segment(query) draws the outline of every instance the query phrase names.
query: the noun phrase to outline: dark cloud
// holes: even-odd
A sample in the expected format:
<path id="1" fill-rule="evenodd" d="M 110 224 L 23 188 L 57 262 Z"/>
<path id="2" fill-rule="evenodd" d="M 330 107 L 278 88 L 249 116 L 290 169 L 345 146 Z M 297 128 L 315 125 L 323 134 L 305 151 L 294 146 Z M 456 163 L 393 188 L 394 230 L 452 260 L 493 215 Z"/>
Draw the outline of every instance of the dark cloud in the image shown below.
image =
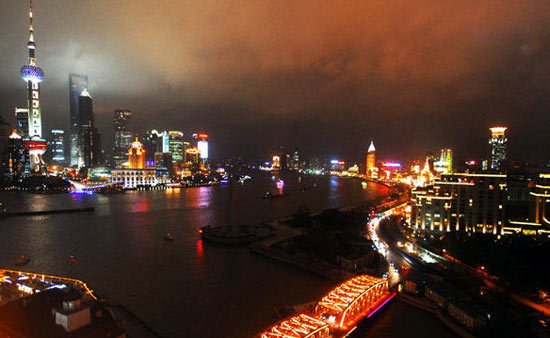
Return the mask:
<path id="1" fill-rule="evenodd" d="M 214 148 L 223 149 L 222 154 L 262 155 L 282 144 L 296 146 L 311 154 L 359 157 L 372 137 L 382 153 L 391 157 L 411 157 L 442 146 L 453 147 L 464 156 L 486 155 L 488 127 L 494 123 L 509 124 L 512 149 L 517 157 L 547 157 L 550 99 L 550 4 L 547 0 L 513 1 L 438 0 L 434 1 L 271 1 L 36 0 L 35 4 L 38 62 L 46 72 L 43 101 L 45 125 L 51 127 L 68 124 L 68 72 L 80 72 L 89 74 L 95 109 L 102 126 L 107 130 L 113 109 L 125 106 L 135 111 L 137 127 L 179 128 L 190 132 L 200 129 L 213 133 Z M 16 71 L 25 62 L 26 6 L 25 1 L 5 0 L 0 3 L 0 19 L 4 26 L 0 34 L 0 106 L 3 114 L 24 103 L 24 86 Z"/>

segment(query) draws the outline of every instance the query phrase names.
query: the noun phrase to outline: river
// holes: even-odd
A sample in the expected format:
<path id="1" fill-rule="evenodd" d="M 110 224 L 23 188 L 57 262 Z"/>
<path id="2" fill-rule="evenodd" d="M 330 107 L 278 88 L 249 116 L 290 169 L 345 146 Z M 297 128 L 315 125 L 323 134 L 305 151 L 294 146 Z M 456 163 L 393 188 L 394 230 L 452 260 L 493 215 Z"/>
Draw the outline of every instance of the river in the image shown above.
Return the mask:
<path id="1" fill-rule="evenodd" d="M 228 220 L 230 203 L 233 207 L 232 217 L 242 223 L 253 224 L 290 215 L 302 204 L 307 206 L 312 212 L 349 205 L 357 205 L 387 193 L 387 188 L 371 183 L 364 189 L 358 181 L 333 177 L 317 178 L 317 187 L 304 191 L 294 175 L 284 176 L 286 197 L 270 200 L 261 199 L 263 192 L 274 189 L 275 183 L 269 174 L 254 171 L 252 180 L 234 186 L 232 205 L 229 187 L 208 187 L 137 192 L 112 195 L 60 194 L 35 194 L 16 192 L 0 192 L 0 201 L 11 211 L 56 209 L 93 206 L 97 209 L 92 213 L 82 213 L 0 219 L 0 266 L 12 268 L 19 255 L 29 255 L 33 260 L 22 270 L 73 277 L 84 280 L 99 294 L 116 303 L 121 303 L 153 327 L 164 337 L 250 337 L 272 324 L 273 306 L 303 303 L 319 298 L 333 287 L 335 282 L 284 264 L 250 253 L 246 247 L 224 247 L 202 242 L 197 233 L 197 227 L 208 224 L 224 224 Z M 373 324 L 374 328 L 369 329 L 369 336 L 388 336 L 387 325 Z M 421 333 L 423 326 L 412 327 L 397 329 L 405 336 L 414 332 Z M 431 315 L 412 309 L 421 318 L 433 322 Z M 163 235 L 170 231 L 176 239 L 172 242 L 163 241 Z M 133 336 L 141 336 L 137 332 L 130 330 Z M 77 262 L 71 262 L 70 256 L 76 257 Z M 386 313 L 394 311 L 390 306 Z"/>

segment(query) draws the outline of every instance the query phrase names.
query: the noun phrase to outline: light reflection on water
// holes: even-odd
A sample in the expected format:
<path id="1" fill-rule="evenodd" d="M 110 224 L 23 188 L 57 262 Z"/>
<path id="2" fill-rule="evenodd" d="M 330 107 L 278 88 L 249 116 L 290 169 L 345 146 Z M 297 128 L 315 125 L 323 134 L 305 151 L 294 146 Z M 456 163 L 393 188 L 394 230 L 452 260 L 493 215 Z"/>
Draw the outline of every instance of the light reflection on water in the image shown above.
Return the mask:
<path id="1" fill-rule="evenodd" d="M 24 268 L 31 271 L 70 276 L 84 280 L 98 292 L 114 302 L 122 303 L 167 337 L 247 337 L 270 325 L 273 306 L 306 302 L 318 298 L 334 286 L 333 282 L 286 265 L 253 254 L 245 247 L 221 247 L 202 242 L 197 232 L 199 226 L 209 224 L 227 224 L 229 217 L 238 218 L 241 223 L 256 224 L 262 221 L 292 215 L 300 204 L 305 204 L 314 212 L 329 207 L 339 207 L 375 197 L 386 192 L 386 188 L 369 184 L 368 189 L 362 189 L 359 182 L 334 178 L 320 178 L 316 188 L 303 192 L 295 176 L 284 177 L 286 198 L 270 200 L 261 199 L 263 193 L 276 187 L 268 174 L 253 173 L 253 180 L 241 185 L 235 185 L 232 204 L 229 187 L 209 187 L 138 192 L 109 195 L 75 195 L 71 194 L 45 195 L 17 193 L 0 193 L 0 199 L 10 211 L 57 209 L 95 206 L 96 212 L 0 219 L 0 266 L 12 267 L 20 254 L 29 255 L 33 260 Z M 163 237 L 169 231 L 176 239 L 171 242 L 164 241 Z M 79 262 L 69 263 L 69 256 L 76 256 Z M 230 213 L 230 204 L 237 210 Z"/>

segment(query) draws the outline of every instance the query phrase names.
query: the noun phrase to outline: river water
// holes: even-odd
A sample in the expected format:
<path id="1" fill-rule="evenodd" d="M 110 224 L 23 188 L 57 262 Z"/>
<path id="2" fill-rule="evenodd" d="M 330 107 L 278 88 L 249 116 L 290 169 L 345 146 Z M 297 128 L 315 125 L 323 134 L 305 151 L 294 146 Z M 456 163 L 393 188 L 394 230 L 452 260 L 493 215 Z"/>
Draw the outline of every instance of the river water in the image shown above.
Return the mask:
<path id="1" fill-rule="evenodd" d="M 327 177 L 317 178 L 317 187 L 303 191 L 295 175 L 284 176 L 286 197 L 270 200 L 260 198 L 265 191 L 274 191 L 275 183 L 267 173 L 254 172 L 252 180 L 234 186 L 232 199 L 229 187 L 208 187 L 124 193 L 115 195 L 60 194 L 56 195 L 2 192 L 0 198 L 9 211 L 42 210 L 94 206 L 96 212 L 0 219 L 0 267 L 13 267 L 19 255 L 31 256 L 32 260 L 23 270 L 34 272 L 74 277 L 86 281 L 91 288 L 114 303 L 121 303 L 153 327 L 164 337 L 250 337 L 272 324 L 273 306 L 303 303 L 318 299 L 333 287 L 335 282 L 284 264 L 250 253 L 246 247 L 222 247 L 201 241 L 196 228 L 208 224 L 225 224 L 230 216 L 241 223 L 253 224 L 290 215 L 301 205 L 307 205 L 312 212 L 349 205 L 357 205 L 385 194 L 387 188 L 370 183 L 365 189 L 355 180 Z M 423 319 L 442 336 L 448 333 L 428 314 L 403 304 L 390 306 L 380 317 L 402 312 L 416 316 L 410 327 L 399 324 L 396 334 L 413 337 L 414 333 L 421 334 L 424 327 L 412 324 Z M 368 337 L 391 336 L 386 320 L 369 326 Z M 172 242 L 163 241 L 163 235 L 170 231 L 176 239 Z M 75 256 L 78 262 L 71 262 L 69 256 Z"/>

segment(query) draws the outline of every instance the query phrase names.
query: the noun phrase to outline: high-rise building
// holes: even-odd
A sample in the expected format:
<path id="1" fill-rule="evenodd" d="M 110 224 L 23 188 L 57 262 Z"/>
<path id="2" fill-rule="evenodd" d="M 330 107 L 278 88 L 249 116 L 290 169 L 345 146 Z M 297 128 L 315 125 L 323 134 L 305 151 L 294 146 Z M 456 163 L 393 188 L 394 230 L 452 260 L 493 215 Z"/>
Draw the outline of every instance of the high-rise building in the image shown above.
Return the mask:
<path id="1" fill-rule="evenodd" d="M 127 152 L 131 145 L 134 138 L 134 134 L 131 126 L 132 114 L 131 110 L 116 110 L 114 113 L 114 138 L 112 158 L 113 163 L 112 163 L 114 167 L 120 167 L 123 163 L 127 161 Z"/>
<path id="2" fill-rule="evenodd" d="M 69 133 L 68 137 L 69 143 L 67 157 L 71 166 L 77 166 L 79 158 L 79 145 L 80 123 L 81 120 L 79 116 L 79 97 L 84 90 L 88 90 L 88 79 L 87 75 L 71 74 L 69 76 L 69 96 L 70 118 Z"/>
<path id="3" fill-rule="evenodd" d="M 156 130 L 149 130 L 145 132 L 145 135 L 141 138 L 141 142 L 142 142 L 146 151 L 146 161 L 155 161 L 155 153 L 164 153 L 164 147 L 165 134 L 164 132 L 160 132 Z M 167 145 L 166 150 L 168 153 L 169 145 Z M 168 139 L 166 136 L 166 142 Z"/>
<path id="4" fill-rule="evenodd" d="M 46 150 L 47 143 L 42 137 L 42 128 L 40 98 L 40 83 L 44 78 L 44 74 L 41 68 L 36 65 L 35 51 L 36 47 L 34 40 L 33 15 L 32 0 L 29 7 L 29 22 L 28 57 L 28 64 L 22 67 L 20 71 L 21 77 L 27 84 L 27 98 L 28 120 L 28 135 L 23 142 L 25 148 L 29 153 L 30 169 L 31 173 L 38 174 L 43 172 L 44 168 L 44 164 L 42 156 Z"/>
<path id="5" fill-rule="evenodd" d="M 200 153 L 200 158 L 203 162 L 207 161 L 209 157 L 209 153 L 208 134 L 204 133 L 196 133 L 192 135 L 197 141 L 197 147 Z"/>
<path id="6" fill-rule="evenodd" d="M 506 158 L 507 138 L 505 134 L 507 127 L 494 127 L 490 128 L 491 132 L 491 137 L 489 141 L 491 148 L 490 165 L 490 169 L 493 170 L 502 172 L 505 171 L 506 162 Z"/>
<path id="7" fill-rule="evenodd" d="M 64 131 L 62 130 L 57 130 L 55 129 L 51 131 L 50 146 L 52 154 L 52 161 L 58 164 L 64 164 L 65 162 Z"/>
<path id="8" fill-rule="evenodd" d="M 15 108 L 16 128 L 17 134 L 24 138 L 28 137 L 29 133 L 29 122 L 28 109 L 26 108 L 19 108 Z"/>
<path id="9" fill-rule="evenodd" d="M 78 138 L 78 161 L 77 163 L 78 167 L 85 167 L 89 168 L 99 164 L 101 155 L 100 136 L 98 131 L 94 124 L 93 103 L 90 93 L 86 90 L 84 90 L 79 97 L 78 106 L 78 112 L 79 118 L 78 127 L 79 131 Z"/>
<path id="10" fill-rule="evenodd" d="M 142 143 L 136 139 L 131 145 L 128 151 L 129 169 L 146 169 L 146 163 L 145 159 L 146 151 Z"/>
<path id="11" fill-rule="evenodd" d="M 378 171 L 376 165 L 376 150 L 372 140 L 368 149 L 366 161 L 366 174 L 368 178 L 372 178 L 373 179 L 377 178 Z"/>
<path id="12" fill-rule="evenodd" d="M 28 173 L 30 169 L 29 167 L 30 163 L 27 158 L 29 153 L 24 149 L 23 142 L 23 138 L 14 131 L 8 138 L 8 142 L 7 147 L 2 154 L 1 160 L 2 162 L 2 179 L 6 182 L 13 182 L 17 180 L 26 173 Z"/>
<path id="13" fill-rule="evenodd" d="M 186 150 L 184 146 L 183 133 L 179 131 L 168 131 L 169 143 L 169 150 L 172 154 L 172 160 L 175 164 L 175 162 L 184 162 L 185 158 Z"/>

